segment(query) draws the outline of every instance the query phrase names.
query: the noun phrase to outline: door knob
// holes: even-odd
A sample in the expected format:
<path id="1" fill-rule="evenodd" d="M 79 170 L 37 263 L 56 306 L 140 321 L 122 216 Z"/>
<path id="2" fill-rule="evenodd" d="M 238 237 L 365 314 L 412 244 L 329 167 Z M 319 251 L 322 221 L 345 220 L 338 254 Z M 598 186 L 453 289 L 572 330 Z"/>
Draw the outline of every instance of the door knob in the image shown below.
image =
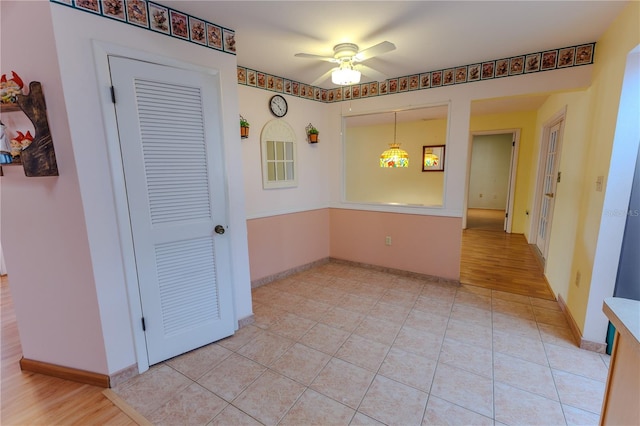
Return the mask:
<path id="1" fill-rule="evenodd" d="M 546 193 L 545 196 L 552 198 L 554 197 L 554 193 Z"/>
<path id="2" fill-rule="evenodd" d="M 214 232 L 221 235 L 225 233 L 225 228 L 221 225 L 216 225 L 214 229 Z"/>

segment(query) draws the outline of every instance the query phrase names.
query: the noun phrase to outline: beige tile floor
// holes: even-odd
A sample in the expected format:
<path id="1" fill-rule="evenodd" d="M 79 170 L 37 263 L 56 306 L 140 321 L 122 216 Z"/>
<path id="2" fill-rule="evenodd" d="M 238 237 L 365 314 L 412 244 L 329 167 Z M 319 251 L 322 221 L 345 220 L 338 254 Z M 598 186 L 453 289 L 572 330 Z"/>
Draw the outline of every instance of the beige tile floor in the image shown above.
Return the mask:
<path id="1" fill-rule="evenodd" d="M 330 263 L 253 290 L 255 323 L 238 331 L 234 336 L 164 362 L 113 390 L 153 424 L 252 425 L 494 425 L 594 425 L 598 423 L 610 357 L 576 348 L 558 303 L 448 282 L 404 277 L 337 263 Z"/>

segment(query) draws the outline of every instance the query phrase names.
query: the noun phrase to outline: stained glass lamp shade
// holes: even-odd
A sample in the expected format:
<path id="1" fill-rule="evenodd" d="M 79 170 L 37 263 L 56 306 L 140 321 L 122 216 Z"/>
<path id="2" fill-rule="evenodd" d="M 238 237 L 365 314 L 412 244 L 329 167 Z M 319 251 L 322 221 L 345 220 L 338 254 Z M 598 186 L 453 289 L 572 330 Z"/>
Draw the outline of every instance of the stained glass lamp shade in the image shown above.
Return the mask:
<path id="1" fill-rule="evenodd" d="M 409 166 L 409 158 L 408 153 L 400 148 L 400 144 L 396 142 L 397 128 L 397 113 L 394 112 L 394 143 L 389 144 L 390 148 L 382 153 L 380 157 L 380 168 L 392 168 L 401 167 L 405 168 Z"/>
<path id="2" fill-rule="evenodd" d="M 424 165 L 425 167 L 429 167 L 438 166 L 440 161 L 440 159 L 437 155 L 433 154 L 433 150 L 431 149 L 426 149 L 426 152 L 424 156 Z"/>
<path id="3" fill-rule="evenodd" d="M 408 153 L 400 148 L 400 143 L 395 143 L 390 144 L 390 148 L 382 153 L 380 157 L 380 167 L 386 168 L 399 167 L 408 167 L 409 163 L 409 158 Z"/>

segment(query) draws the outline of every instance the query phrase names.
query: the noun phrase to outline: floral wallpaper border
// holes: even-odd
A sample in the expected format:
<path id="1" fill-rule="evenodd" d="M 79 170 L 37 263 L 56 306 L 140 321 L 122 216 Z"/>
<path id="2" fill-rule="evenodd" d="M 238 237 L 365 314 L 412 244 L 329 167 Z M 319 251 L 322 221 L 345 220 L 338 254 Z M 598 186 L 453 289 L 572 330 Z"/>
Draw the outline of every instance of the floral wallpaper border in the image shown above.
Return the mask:
<path id="1" fill-rule="evenodd" d="M 417 74 L 391 78 L 383 81 L 366 83 L 329 89 L 321 88 L 241 66 L 237 68 L 238 84 L 327 103 L 414 91 L 508 77 L 592 64 L 594 59 L 595 42 L 572 46 L 460 66 Z"/>
<path id="2" fill-rule="evenodd" d="M 195 17 L 152 1 L 140 0 L 50 0 L 50 2 L 71 7 L 75 9 L 136 26 L 148 30 L 230 54 L 236 55 L 235 31 Z"/>
<path id="3" fill-rule="evenodd" d="M 521 55 L 387 79 L 387 80 L 326 89 L 241 66 L 237 66 L 237 78 L 238 84 L 327 103 L 428 89 L 451 85 L 455 85 L 592 64 L 594 60 L 595 50 L 595 42 Z M 195 17 L 152 1 L 142 0 L 50 0 L 51 3 L 64 5 L 75 9 L 132 25 L 230 54 L 236 55 L 235 31 Z"/>

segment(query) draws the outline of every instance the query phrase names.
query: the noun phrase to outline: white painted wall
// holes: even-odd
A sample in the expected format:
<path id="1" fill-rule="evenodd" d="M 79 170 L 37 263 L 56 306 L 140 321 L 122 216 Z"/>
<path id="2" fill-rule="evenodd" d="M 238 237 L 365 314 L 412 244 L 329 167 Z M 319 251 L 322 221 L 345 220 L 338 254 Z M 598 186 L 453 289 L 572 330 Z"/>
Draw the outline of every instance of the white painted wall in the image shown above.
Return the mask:
<path id="1" fill-rule="evenodd" d="M 268 110 L 267 102 L 274 93 L 246 86 L 238 86 L 240 112 L 251 124 L 250 138 L 242 140 L 247 217 L 254 218 L 327 207 L 349 208 L 461 217 L 466 190 L 466 169 L 469 139 L 470 101 L 505 96 L 513 96 L 557 90 L 569 90 L 588 86 L 591 76 L 591 66 L 583 66 L 546 73 L 535 73 L 512 78 L 491 80 L 468 84 L 327 104 L 321 103 L 284 95 L 289 105 L 289 112 L 285 118 L 293 127 L 298 137 L 299 183 L 297 188 L 270 190 L 262 190 L 260 148 L 260 130 L 265 123 L 274 118 Z M 344 148 L 342 144 L 342 116 L 444 104 L 451 102 L 446 157 L 446 169 L 442 207 L 415 207 L 350 203 L 343 200 L 344 177 L 343 168 Z M 320 143 L 313 145 L 307 144 L 303 128 L 310 122 L 320 129 Z"/>
<path id="2" fill-rule="evenodd" d="M 337 103 L 328 105 L 332 136 L 330 157 L 338 159 L 343 157 L 343 150 L 339 117 L 374 112 L 450 103 L 448 130 L 443 203 L 443 207 L 415 207 L 348 203 L 343 200 L 343 163 L 339 161 L 331 161 L 329 170 L 331 207 L 397 212 L 402 213 L 462 217 L 467 188 L 466 170 L 469 151 L 469 122 L 471 101 L 476 100 L 536 93 L 542 93 L 557 90 L 569 90 L 588 86 L 591 78 L 591 66 L 584 66 L 555 71 L 551 73 L 538 73 L 503 79 L 488 80 L 475 83 L 424 90 Z"/>
<path id="3" fill-rule="evenodd" d="M 494 135 L 477 135 L 473 137 L 472 147 L 468 204 L 469 208 L 505 210 L 508 196 L 508 186 L 510 174 L 511 155 L 513 138 L 513 134 L 496 134 Z"/>
<path id="4" fill-rule="evenodd" d="M 291 125 L 296 134 L 298 169 L 298 186 L 294 188 L 276 189 L 263 189 L 260 143 L 261 130 L 266 123 L 275 118 L 268 109 L 269 99 L 276 93 L 246 86 L 238 86 L 240 113 L 250 124 L 250 136 L 238 143 L 242 150 L 247 215 L 249 219 L 329 207 L 329 182 L 327 172 L 329 165 L 341 159 L 329 157 L 329 149 L 335 137 L 329 126 L 330 118 L 327 113 L 327 106 L 319 102 L 285 95 L 289 109 L 287 115 L 283 119 Z M 318 143 L 312 144 L 307 143 L 305 128 L 310 122 L 320 131 Z"/>
<path id="5" fill-rule="evenodd" d="M 123 266 L 123 247 L 119 237 L 114 201 L 114 190 L 107 146 L 118 142 L 106 137 L 113 129 L 106 129 L 101 109 L 109 107 L 101 103 L 103 92 L 108 89 L 97 76 L 106 70 L 96 68 L 95 54 L 93 45 L 96 41 L 133 49 L 146 58 L 156 55 L 171 60 L 219 70 L 222 84 L 225 155 L 228 173 L 227 187 L 229 204 L 232 253 L 232 272 L 234 284 L 236 317 L 241 318 L 252 315 L 244 205 L 244 193 L 237 111 L 236 57 L 126 25 L 61 6 L 52 4 L 51 8 L 56 44 L 69 119 L 69 130 L 74 151 L 91 258 L 95 281 L 95 288 L 100 317 L 100 327 L 93 332 L 103 336 L 108 365 L 107 371 L 97 370 L 104 373 L 113 373 L 136 363 L 132 335 L 132 323 L 128 315 L 129 310 Z"/>
<path id="6" fill-rule="evenodd" d="M 343 175 L 341 125 L 342 115 L 451 102 L 443 208 L 367 206 L 368 209 L 461 217 L 463 210 L 467 165 L 470 105 L 471 100 L 588 87 L 592 66 L 587 66 L 327 105 L 287 96 L 291 112 L 285 117 L 299 134 L 298 152 L 300 179 L 298 188 L 274 191 L 262 190 L 260 174 L 259 130 L 271 117 L 266 105 L 271 92 L 236 85 L 236 58 L 181 41 L 51 3 L 2 1 L 2 70 L 15 68 L 27 80 L 43 81 L 60 174 L 58 178 L 24 178 L 19 168 L 10 169 L 2 179 L 2 240 L 8 266 L 12 272 L 11 285 L 25 357 L 106 374 L 114 373 L 136 362 L 120 244 L 107 146 L 107 133 L 103 119 L 101 98 L 107 88 L 99 85 L 92 41 L 100 41 L 201 66 L 220 69 L 223 89 L 225 156 L 228 166 L 228 193 L 231 215 L 233 270 L 236 316 L 240 318 L 251 314 L 245 207 L 251 218 L 324 207 L 364 208 L 342 201 Z M 252 123 L 252 137 L 241 142 L 238 133 L 238 110 Z M 308 145 L 304 139 L 304 127 L 310 122 L 320 129 L 320 144 Z M 36 31 L 25 31 L 25 16 Z"/>

